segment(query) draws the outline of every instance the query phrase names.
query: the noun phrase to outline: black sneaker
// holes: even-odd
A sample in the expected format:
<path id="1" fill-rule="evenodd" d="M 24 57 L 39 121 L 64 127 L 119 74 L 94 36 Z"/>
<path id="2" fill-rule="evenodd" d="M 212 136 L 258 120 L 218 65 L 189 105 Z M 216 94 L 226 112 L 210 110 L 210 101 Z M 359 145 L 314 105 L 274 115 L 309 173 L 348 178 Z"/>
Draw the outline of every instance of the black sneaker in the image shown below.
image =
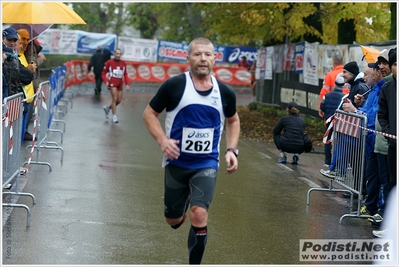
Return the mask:
<path id="1" fill-rule="evenodd" d="M 298 162 L 299 158 L 296 154 L 295 156 L 294 154 L 292 162 L 291 163 L 291 164 L 296 165 L 298 165 Z"/>

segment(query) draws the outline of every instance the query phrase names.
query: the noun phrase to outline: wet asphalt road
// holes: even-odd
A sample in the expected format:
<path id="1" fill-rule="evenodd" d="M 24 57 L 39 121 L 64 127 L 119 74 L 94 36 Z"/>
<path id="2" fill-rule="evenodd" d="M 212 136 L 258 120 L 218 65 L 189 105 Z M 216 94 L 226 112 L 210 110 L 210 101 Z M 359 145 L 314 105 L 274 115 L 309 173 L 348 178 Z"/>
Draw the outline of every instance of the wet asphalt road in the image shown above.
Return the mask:
<path id="1" fill-rule="evenodd" d="M 105 118 L 102 106 L 109 103 L 110 95 L 106 90 L 100 97 L 94 97 L 92 88 L 90 84 L 77 89 L 66 89 L 75 93 L 65 115 L 58 118 L 65 121 L 66 129 L 61 144 L 59 132 L 49 133 L 49 140 L 57 142 L 65 150 L 62 163 L 60 150 L 40 150 L 40 160 L 51 164 L 52 170 L 42 165 L 31 165 L 29 172 L 19 178 L 24 191 L 35 195 L 37 202 L 34 206 L 30 197 L 20 197 L 17 201 L 31 207 L 31 226 L 26 228 L 26 212 L 22 209 L 3 209 L 3 264 L 75 265 L 94 264 L 118 265 L 155 264 L 187 264 L 187 240 L 189 221 L 176 231 L 170 228 L 163 219 L 163 170 L 161 166 L 162 155 L 159 147 L 147 131 L 141 118 L 143 110 L 153 95 L 155 88 L 133 86 L 132 90 L 124 93 L 124 99 L 117 112 L 119 123 L 115 125 Z M 339 225 L 340 216 L 349 212 L 348 199 L 339 194 L 312 192 L 309 207 L 306 203 L 307 192 L 313 186 L 325 186 L 330 181 L 318 174 L 323 162 L 322 148 L 316 148 L 316 152 L 301 155 L 298 166 L 277 164 L 278 154 L 273 145 L 242 140 L 239 144 L 239 169 L 233 176 L 225 173 L 225 162 L 221 163 L 215 195 L 209 212 L 208 243 L 203 259 L 203 264 L 310 264 L 299 260 L 299 239 L 373 239 L 371 226 L 367 220 L 347 218 Z M 238 105 L 247 105 L 251 97 L 245 90 L 243 94 L 237 91 Z M 30 142 L 24 142 L 22 147 L 23 161 L 27 160 L 29 153 L 25 148 Z M 220 150 L 225 151 L 224 138 Z"/>

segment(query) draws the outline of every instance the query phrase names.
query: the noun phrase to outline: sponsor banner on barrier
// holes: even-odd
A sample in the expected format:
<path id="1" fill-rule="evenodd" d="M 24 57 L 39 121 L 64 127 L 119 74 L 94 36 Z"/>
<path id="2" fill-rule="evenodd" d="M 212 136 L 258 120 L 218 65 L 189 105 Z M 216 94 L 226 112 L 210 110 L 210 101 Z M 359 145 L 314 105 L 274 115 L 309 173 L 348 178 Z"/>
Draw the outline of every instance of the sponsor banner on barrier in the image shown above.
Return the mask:
<path id="1" fill-rule="evenodd" d="M 183 73 L 189 69 L 189 64 L 183 64 L 154 63 L 150 62 L 130 62 L 126 61 L 128 75 L 130 82 L 148 82 L 161 83 L 172 77 Z M 87 82 L 95 82 L 94 74 L 87 69 L 89 61 L 85 60 L 75 60 L 65 63 L 66 68 L 65 87 L 66 88 L 72 85 L 78 85 Z M 245 69 L 236 67 L 214 66 L 212 74 L 219 80 L 230 85 L 239 85 L 250 86 L 250 72 Z"/>

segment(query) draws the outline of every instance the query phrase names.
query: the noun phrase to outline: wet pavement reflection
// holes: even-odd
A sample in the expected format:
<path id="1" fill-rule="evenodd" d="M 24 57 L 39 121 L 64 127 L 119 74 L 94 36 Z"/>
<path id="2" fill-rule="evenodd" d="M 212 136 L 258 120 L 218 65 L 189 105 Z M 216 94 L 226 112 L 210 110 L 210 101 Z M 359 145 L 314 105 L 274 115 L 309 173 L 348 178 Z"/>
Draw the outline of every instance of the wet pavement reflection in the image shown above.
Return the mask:
<path id="1" fill-rule="evenodd" d="M 110 95 L 106 90 L 100 97 L 95 97 L 89 84 L 86 92 L 84 87 L 72 98 L 73 104 L 62 119 L 67 123 L 63 141 L 64 161 L 60 162 L 59 151 L 40 150 L 41 160 L 51 163 L 53 170 L 49 171 L 46 166 L 32 165 L 28 174 L 21 176 L 23 191 L 33 193 L 37 199 L 36 205 L 21 197 L 18 201 L 31 207 L 31 226 L 26 228 L 26 212 L 18 208 L 8 212 L 3 209 L 3 255 L 3 264 L 60 264 L 64 265 L 103 264 L 187 264 L 187 240 L 189 221 L 177 230 L 170 229 L 163 217 L 163 170 L 161 166 L 162 155 L 159 147 L 147 131 L 141 118 L 143 110 L 155 92 L 155 88 L 134 85 L 131 91 L 124 93 L 123 103 L 117 107 L 119 123 L 115 125 L 105 118 L 102 106 L 109 103 Z M 215 196 L 209 211 L 209 232 L 208 243 L 203 259 L 203 264 L 304 264 L 299 259 L 299 239 L 361 239 L 372 238 L 371 227 L 367 221 L 362 219 L 346 219 L 339 225 L 339 218 L 349 211 L 348 199 L 332 194 L 312 192 L 310 206 L 306 205 L 307 192 L 313 184 L 321 186 L 329 181 L 318 173 L 322 165 L 322 156 L 321 152 L 302 155 L 298 166 L 277 164 L 278 152 L 272 145 L 240 140 L 239 170 L 233 175 L 226 175 L 225 163 L 221 162 Z M 251 95 L 245 91 L 237 93 L 239 105 L 248 105 Z M 59 136 L 50 132 L 49 140 L 59 141 Z M 29 143 L 23 142 L 23 161 L 29 154 L 24 150 Z M 226 149 L 223 140 L 221 150 Z"/>

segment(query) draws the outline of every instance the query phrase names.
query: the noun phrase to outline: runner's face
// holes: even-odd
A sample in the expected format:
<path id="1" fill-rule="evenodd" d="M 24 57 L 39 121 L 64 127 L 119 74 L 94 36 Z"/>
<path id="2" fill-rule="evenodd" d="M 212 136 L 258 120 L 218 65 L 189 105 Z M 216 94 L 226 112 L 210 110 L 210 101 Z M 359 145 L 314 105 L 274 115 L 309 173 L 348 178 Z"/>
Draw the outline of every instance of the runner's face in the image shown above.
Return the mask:
<path id="1" fill-rule="evenodd" d="M 192 47 L 192 51 L 187 57 L 187 61 L 189 62 L 191 71 L 193 74 L 199 77 L 204 77 L 209 76 L 215 63 L 215 61 L 214 48 L 212 44 L 205 45 L 201 44 L 193 44 Z"/>
<path id="2" fill-rule="evenodd" d="M 116 60 L 120 60 L 122 53 L 120 50 L 116 50 L 114 53 L 114 59 Z"/>

